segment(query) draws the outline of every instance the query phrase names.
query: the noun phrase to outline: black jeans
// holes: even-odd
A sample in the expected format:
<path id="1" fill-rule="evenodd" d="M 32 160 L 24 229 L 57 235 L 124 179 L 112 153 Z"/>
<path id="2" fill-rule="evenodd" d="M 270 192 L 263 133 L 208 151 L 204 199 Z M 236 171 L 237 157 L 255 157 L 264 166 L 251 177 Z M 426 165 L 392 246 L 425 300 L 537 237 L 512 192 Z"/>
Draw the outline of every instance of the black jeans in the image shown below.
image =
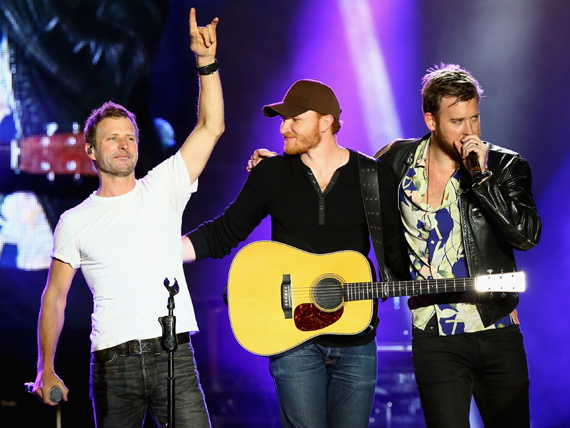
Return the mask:
<path id="1" fill-rule="evenodd" d="M 142 428 L 147 409 L 149 408 L 158 426 L 165 427 L 167 420 L 167 409 L 166 402 L 167 392 L 168 354 L 160 349 L 156 352 L 144 352 L 139 355 L 123 355 L 112 349 L 93 352 L 91 359 L 91 393 L 97 428 Z M 177 428 L 207 428 L 211 426 L 195 363 L 191 341 L 187 344 L 179 345 L 174 357 L 174 372 L 176 379 L 175 420 Z"/>
<path id="2" fill-rule="evenodd" d="M 412 341 L 414 370 L 427 427 L 444 428 L 469 428 L 469 414 L 471 397 L 474 397 L 486 428 L 526 428 L 530 427 L 529 404 L 529 381 L 528 368 L 522 334 L 518 325 L 473 333 L 466 333 L 450 336 L 439 336 L 437 325 L 430 322 L 424 331 L 414 328 Z"/>

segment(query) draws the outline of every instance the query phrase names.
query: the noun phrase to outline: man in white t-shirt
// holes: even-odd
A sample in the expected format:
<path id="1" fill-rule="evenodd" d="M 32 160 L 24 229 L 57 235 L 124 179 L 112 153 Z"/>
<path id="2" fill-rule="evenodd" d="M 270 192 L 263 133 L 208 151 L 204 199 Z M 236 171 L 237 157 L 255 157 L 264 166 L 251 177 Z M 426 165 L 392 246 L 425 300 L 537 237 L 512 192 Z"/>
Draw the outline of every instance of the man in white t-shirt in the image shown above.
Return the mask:
<path id="1" fill-rule="evenodd" d="M 79 205 L 63 214 L 56 229 L 48 282 L 43 294 L 38 329 L 38 372 L 33 392 L 46 404 L 54 405 L 48 394 L 54 386 L 63 389 L 63 399 L 67 402 L 68 390 L 56 374 L 53 363 L 57 342 L 63 326 L 67 295 L 76 271 L 80 267 L 93 295 L 94 304 L 91 338 L 91 394 L 97 426 L 110 427 L 142 426 L 148 408 L 158 425 L 164 426 L 167 420 L 167 354 L 160 346 L 161 327 L 157 318 L 166 315 L 169 292 L 163 285 L 164 278 L 178 281 L 181 292 L 175 298 L 179 347 L 176 352 L 176 426 L 181 427 L 209 427 L 210 423 L 194 360 L 190 337 L 198 329 L 182 266 L 181 221 L 183 211 L 191 195 L 197 188 L 197 180 L 224 128 L 222 91 L 215 58 L 217 43 L 216 35 L 217 17 L 206 27 L 197 27 L 195 9 L 190 12 L 191 49 L 196 55 L 201 88 L 198 123 L 177 153 L 156 167 L 141 180 L 135 179 L 134 170 L 138 156 L 138 128 L 133 114 L 120 105 L 108 101 L 87 119 L 85 128 L 86 152 L 99 173 L 99 189 Z"/>

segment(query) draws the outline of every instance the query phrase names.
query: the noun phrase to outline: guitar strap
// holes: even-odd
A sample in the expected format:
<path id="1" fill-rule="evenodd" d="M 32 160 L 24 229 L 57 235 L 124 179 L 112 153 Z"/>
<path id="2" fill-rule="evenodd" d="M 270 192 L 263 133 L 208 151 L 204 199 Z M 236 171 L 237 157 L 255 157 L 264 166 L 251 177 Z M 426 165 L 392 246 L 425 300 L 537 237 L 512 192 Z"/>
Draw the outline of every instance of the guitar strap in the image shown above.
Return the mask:
<path id="1" fill-rule="evenodd" d="M 380 197 L 377 169 L 377 160 L 358 152 L 358 163 L 360 184 L 369 231 L 377 262 L 379 274 L 379 280 L 385 281 L 391 278 L 384 278 L 385 274 L 382 223 Z M 224 301 L 227 306 L 227 284 L 223 294 Z"/>
<path id="2" fill-rule="evenodd" d="M 369 231 L 377 262 L 380 276 L 379 280 L 385 281 L 390 278 L 384 278 L 385 272 L 381 209 L 380 196 L 377 169 L 377 160 L 358 152 L 358 162 L 361 190 Z"/>

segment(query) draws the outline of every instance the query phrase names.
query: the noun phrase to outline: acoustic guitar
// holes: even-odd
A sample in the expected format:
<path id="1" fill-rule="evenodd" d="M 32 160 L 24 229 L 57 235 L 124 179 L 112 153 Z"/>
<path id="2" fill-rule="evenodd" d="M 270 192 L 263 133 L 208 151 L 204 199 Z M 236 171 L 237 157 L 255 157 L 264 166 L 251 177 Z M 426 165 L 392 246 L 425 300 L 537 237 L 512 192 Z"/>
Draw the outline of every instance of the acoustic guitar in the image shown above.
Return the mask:
<path id="1" fill-rule="evenodd" d="M 326 334 L 351 335 L 360 333 L 368 327 L 373 317 L 373 300 L 392 297 L 467 291 L 508 293 L 525 291 L 525 272 L 492 274 L 470 278 L 460 278 L 383 282 L 372 282 L 371 269 L 367 260 L 362 254 L 354 251 L 343 251 L 326 254 L 312 254 L 284 244 L 272 241 L 257 241 L 246 246 L 238 252 L 231 265 L 228 281 L 228 300 L 229 316 L 233 332 L 240 345 L 253 354 L 265 356 L 279 354 L 317 336 Z"/>

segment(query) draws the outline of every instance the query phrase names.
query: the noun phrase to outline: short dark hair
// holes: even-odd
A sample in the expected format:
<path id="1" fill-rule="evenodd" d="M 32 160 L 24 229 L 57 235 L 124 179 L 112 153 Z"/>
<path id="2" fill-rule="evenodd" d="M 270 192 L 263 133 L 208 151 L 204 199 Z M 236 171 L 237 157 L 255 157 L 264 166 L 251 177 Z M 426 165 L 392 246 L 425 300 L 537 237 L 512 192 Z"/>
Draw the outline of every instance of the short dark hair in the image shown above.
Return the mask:
<path id="1" fill-rule="evenodd" d="M 106 118 L 126 118 L 130 120 L 134 128 L 137 140 L 139 139 L 139 130 L 136 121 L 135 115 L 124 107 L 111 101 L 108 101 L 99 108 L 93 111 L 86 121 L 84 131 L 85 142 L 95 148 L 96 146 L 96 139 L 95 137 L 97 124 Z"/>
<path id="2" fill-rule="evenodd" d="M 435 66 L 427 70 L 427 74 L 423 77 L 422 82 L 423 86 L 421 91 L 423 102 L 422 107 L 424 113 L 430 113 L 437 117 L 441 104 L 442 97 L 456 97 L 458 101 L 467 101 L 476 98 L 478 103 L 480 101 L 483 91 L 478 81 L 466 70 L 455 64 L 447 64 L 441 63 L 440 66 Z"/>

